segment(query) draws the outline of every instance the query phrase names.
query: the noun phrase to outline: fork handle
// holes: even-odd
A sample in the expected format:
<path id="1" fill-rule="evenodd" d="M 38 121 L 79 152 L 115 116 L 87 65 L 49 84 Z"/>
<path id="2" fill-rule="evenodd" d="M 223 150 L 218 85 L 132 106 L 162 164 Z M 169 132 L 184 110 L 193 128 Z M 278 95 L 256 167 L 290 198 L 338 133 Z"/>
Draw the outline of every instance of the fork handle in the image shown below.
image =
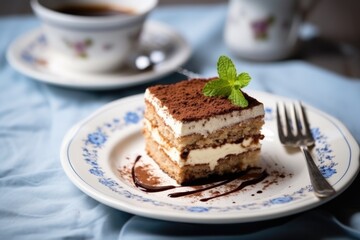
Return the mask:
<path id="1" fill-rule="evenodd" d="M 335 194 L 335 190 L 333 188 L 327 181 L 321 173 L 315 163 L 307 147 L 308 146 L 302 146 L 300 147 L 305 156 L 309 172 L 311 182 L 316 196 L 320 198 L 330 197 L 331 196 Z"/>

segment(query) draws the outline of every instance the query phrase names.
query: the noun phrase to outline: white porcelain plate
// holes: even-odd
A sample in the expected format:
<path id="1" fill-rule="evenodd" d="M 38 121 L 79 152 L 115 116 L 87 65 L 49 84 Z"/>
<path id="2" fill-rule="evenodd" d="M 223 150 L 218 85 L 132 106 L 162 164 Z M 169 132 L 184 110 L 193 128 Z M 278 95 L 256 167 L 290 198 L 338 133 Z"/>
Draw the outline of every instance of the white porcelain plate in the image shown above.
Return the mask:
<path id="1" fill-rule="evenodd" d="M 158 64 L 151 70 L 139 72 L 126 68 L 120 69 L 113 72 L 105 73 L 90 74 L 72 71 L 56 65 L 51 59 L 51 51 L 43 34 L 41 29 L 35 29 L 16 39 L 10 46 L 7 53 L 7 58 L 10 64 L 16 69 L 26 75 L 31 77 L 36 80 L 48 83 L 72 88 L 101 90 L 122 88 L 147 82 L 156 79 L 172 72 L 187 61 L 191 53 L 191 49 L 185 40 L 175 30 L 164 24 L 152 21 L 148 21 L 145 26 L 141 44 L 144 49 L 149 45 L 153 46 L 156 41 L 158 45 L 165 45 L 171 51 L 163 62 Z"/>
<path id="2" fill-rule="evenodd" d="M 144 106 L 142 94 L 121 99 L 108 104 L 97 111 L 89 117 L 75 126 L 69 131 L 64 139 L 61 151 L 61 161 L 64 169 L 71 181 L 84 192 L 98 201 L 117 209 L 131 213 L 152 218 L 174 221 L 198 223 L 235 223 L 256 221 L 275 218 L 300 212 L 317 206 L 324 203 L 330 199 L 319 199 L 315 197 L 310 183 L 304 157 L 299 151 L 290 151 L 283 147 L 278 140 L 274 109 L 276 102 L 281 101 L 290 102 L 290 99 L 255 91 L 248 92 L 264 103 L 266 115 L 263 130 L 265 137 L 262 143 L 261 160 L 269 175 L 263 182 L 246 187 L 240 191 L 205 202 L 199 200 L 212 192 L 177 198 L 172 198 L 167 195 L 175 189 L 162 192 L 152 193 L 143 192 L 134 185 L 131 175 L 131 169 L 137 156 L 141 156 L 140 162 L 164 179 L 164 185 L 174 184 L 174 180 L 168 179 L 146 154 L 144 150 L 144 142 L 141 132 Z M 339 194 L 349 186 L 358 173 L 359 167 L 359 147 L 347 129 L 336 119 L 310 106 L 305 105 L 316 144 L 311 153 L 319 158 L 316 163 L 324 175 Z M 227 187 L 221 186 L 214 191 L 222 192 Z"/>

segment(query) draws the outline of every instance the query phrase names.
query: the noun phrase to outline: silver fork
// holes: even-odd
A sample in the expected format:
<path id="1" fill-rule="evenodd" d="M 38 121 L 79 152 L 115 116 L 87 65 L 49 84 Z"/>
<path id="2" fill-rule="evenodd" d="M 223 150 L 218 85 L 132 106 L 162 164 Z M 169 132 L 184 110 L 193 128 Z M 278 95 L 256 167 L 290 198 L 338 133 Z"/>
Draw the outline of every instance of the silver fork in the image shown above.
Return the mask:
<path id="1" fill-rule="evenodd" d="M 329 197 L 335 194 L 335 191 L 331 185 L 327 181 L 323 176 L 314 162 L 314 161 L 307 147 L 316 144 L 311 133 L 308 120 L 303 106 L 300 102 L 299 105 L 300 110 L 297 109 L 295 104 L 293 104 L 294 121 L 292 121 L 286 107 L 284 103 L 283 106 L 284 121 L 281 120 L 280 107 L 277 103 L 277 119 L 278 133 L 280 141 L 283 145 L 291 147 L 297 147 L 301 149 L 305 156 L 310 178 L 311 183 L 313 187 L 315 194 L 318 198 L 322 198 Z"/>

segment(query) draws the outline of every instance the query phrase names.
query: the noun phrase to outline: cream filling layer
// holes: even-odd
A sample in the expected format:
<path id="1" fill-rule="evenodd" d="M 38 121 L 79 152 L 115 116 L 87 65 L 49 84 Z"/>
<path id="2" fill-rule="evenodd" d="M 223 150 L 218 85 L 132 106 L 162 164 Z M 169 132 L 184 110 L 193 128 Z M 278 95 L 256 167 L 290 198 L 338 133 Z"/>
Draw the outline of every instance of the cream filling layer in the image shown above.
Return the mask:
<path id="1" fill-rule="evenodd" d="M 169 112 L 167 107 L 163 106 L 162 108 L 160 100 L 156 98 L 147 90 L 145 92 L 145 99 L 152 104 L 156 111 L 158 115 L 162 118 L 166 125 L 170 127 L 173 130 L 175 138 L 190 135 L 195 133 L 204 135 L 205 136 L 219 129 L 233 125 L 249 119 L 264 115 L 264 108 L 262 104 L 254 107 L 253 108 L 240 111 L 235 111 L 231 113 L 221 115 L 197 121 L 182 122 L 175 119 L 172 116 Z"/>
<path id="2" fill-rule="evenodd" d="M 145 123 L 154 141 L 157 142 L 164 152 L 168 155 L 171 160 L 175 162 L 181 167 L 187 165 L 208 164 L 211 170 L 214 170 L 218 163 L 218 160 L 224 158 L 228 155 L 234 155 L 241 154 L 246 152 L 260 149 L 261 144 L 258 142 L 253 144 L 253 138 L 250 137 L 246 139 L 241 143 L 227 143 L 215 148 L 211 147 L 199 149 L 194 149 L 190 151 L 187 157 L 186 161 L 181 158 L 181 152 L 177 149 L 168 145 L 161 136 L 156 128 L 152 128 L 151 124 L 145 119 Z M 251 162 L 248 163 L 244 162 L 245 165 L 251 165 Z"/>

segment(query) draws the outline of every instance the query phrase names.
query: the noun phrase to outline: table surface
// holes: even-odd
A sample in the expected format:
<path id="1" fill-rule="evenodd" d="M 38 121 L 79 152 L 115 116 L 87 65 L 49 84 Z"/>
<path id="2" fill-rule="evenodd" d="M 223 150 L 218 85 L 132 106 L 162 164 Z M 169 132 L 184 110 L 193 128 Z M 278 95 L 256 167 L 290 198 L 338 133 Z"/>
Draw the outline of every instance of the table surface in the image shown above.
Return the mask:
<path id="1" fill-rule="evenodd" d="M 138 239 L 189 239 L 197 237 L 203 239 L 360 239 L 360 196 L 358 192 L 360 185 L 360 177 L 356 178 L 350 187 L 338 197 L 323 205 L 314 209 L 290 216 L 268 221 L 230 225 L 217 224 L 213 225 L 177 223 L 144 218 L 113 209 L 98 202 L 89 197 L 76 188 L 66 176 L 60 164 L 59 150 L 65 133 L 75 124 L 109 102 L 124 97 L 143 92 L 148 86 L 158 83 L 171 83 L 185 78 L 181 74 L 174 73 L 149 83 L 125 89 L 106 91 L 84 91 L 53 86 L 36 81 L 16 71 L 5 59 L 5 53 L 10 43 L 30 30 L 40 26 L 40 22 L 33 16 L 10 16 L 0 18 L 0 110 L 0 226 L 0 239 L 7 239 Z M 330 68 L 322 64 L 313 53 L 325 51 L 330 60 L 332 45 L 320 38 L 314 38 L 310 46 L 304 45 L 303 51 L 296 57 L 282 61 L 261 63 L 234 58 L 235 64 L 251 73 L 253 79 L 248 88 L 301 100 L 339 119 L 349 130 L 356 140 L 360 141 L 360 110 L 358 104 L 360 100 L 360 77 L 351 71 L 347 70 L 352 63 L 358 71 L 357 59 L 343 67 Z M 193 49 L 193 53 L 185 67 L 204 76 L 216 76 L 215 64 L 220 54 L 232 55 L 223 43 L 222 33 L 228 5 L 222 3 L 204 5 L 161 6 L 150 16 L 151 20 L 164 22 L 183 35 Z M 347 44 L 340 46 L 347 56 L 357 56 Z"/>

